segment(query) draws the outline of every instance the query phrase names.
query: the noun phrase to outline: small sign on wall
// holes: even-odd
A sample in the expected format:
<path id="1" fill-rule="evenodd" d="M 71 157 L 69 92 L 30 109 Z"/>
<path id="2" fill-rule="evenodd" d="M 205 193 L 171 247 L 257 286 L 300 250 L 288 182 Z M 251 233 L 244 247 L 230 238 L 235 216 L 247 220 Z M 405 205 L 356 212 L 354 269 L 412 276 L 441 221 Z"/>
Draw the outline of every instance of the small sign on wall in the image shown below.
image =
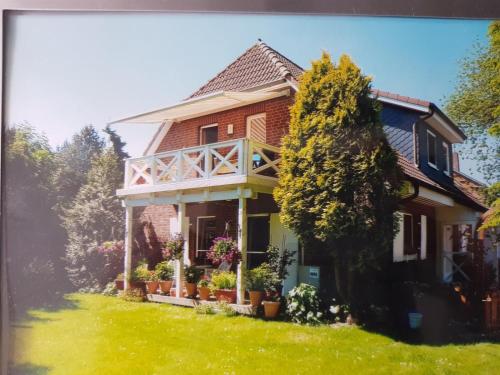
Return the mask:
<path id="1" fill-rule="evenodd" d="M 319 274 L 320 272 L 319 267 L 309 267 L 309 278 L 312 279 L 319 279 Z"/>
<path id="2" fill-rule="evenodd" d="M 228 135 L 232 135 L 234 131 L 233 124 L 228 124 L 227 127 L 227 133 Z"/>

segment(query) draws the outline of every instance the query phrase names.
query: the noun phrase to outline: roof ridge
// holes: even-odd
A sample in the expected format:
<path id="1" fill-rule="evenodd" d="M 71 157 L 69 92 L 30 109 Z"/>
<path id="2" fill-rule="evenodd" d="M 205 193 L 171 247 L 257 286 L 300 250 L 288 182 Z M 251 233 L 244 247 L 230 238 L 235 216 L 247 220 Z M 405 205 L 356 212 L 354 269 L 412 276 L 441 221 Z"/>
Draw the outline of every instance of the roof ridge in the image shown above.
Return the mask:
<path id="1" fill-rule="evenodd" d="M 286 76 L 291 76 L 292 74 L 278 56 L 280 54 L 265 43 L 260 39 L 259 39 L 257 43 L 257 44 L 261 49 L 264 54 L 269 58 L 276 68 L 278 68 L 279 74 L 284 78 L 288 77 Z"/>
<path id="2" fill-rule="evenodd" d="M 239 61 L 240 61 L 242 57 L 246 54 L 252 49 L 258 46 L 258 43 L 254 43 L 251 47 L 248 48 L 236 58 L 233 62 L 228 65 L 223 69 L 216 74 L 203 85 L 190 95 L 187 99 L 193 98 L 197 93 L 201 91 L 212 82 L 218 78 L 231 67 Z"/>

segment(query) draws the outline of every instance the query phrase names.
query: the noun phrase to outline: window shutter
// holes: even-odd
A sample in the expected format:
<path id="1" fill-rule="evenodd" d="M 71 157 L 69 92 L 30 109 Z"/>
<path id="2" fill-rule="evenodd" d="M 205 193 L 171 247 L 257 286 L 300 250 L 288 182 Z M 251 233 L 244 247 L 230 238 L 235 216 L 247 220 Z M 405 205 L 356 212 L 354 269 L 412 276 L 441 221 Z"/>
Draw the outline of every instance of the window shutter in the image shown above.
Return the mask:
<path id="1" fill-rule="evenodd" d="M 427 216 L 425 215 L 421 215 L 420 225 L 420 229 L 421 233 L 420 238 L 421 243 L 420 244 L 420 259 L 422 260 L 426 259 L 427 251 Z"/>
<path id="2" fill-rule="evenodd" d="M 266 143 L 266 114 L 259 114 L 261 115 L 252 116 L 248 118 L 247 123 L 247 137 L 252 140 L 263 143 Z"/>
<path id="3" fill-rule="evenodd" d="M 395 262 L 404 261 L 404 217 L 401 212 L 397 212 L 395 218 L 398 222 L 399 230 L 395 237 L 393 241 L 393 261 Z"/>

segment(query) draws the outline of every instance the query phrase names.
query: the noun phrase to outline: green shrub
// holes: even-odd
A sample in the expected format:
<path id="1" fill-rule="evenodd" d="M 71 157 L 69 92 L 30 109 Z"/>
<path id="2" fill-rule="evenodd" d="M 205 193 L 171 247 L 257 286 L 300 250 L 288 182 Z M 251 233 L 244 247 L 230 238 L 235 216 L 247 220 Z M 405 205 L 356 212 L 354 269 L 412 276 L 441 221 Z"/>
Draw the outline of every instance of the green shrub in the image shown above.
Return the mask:
<path id="1" fill-rule="evenodd" d="M 157 275 L 155 271 L 148 270 L 148 267 L 146 263 L 140 263 L 135 269 L 132 274 L 132 281 L 157 281 L 158 279 Z"/>
<path id="2" fill-rule="evenodd" d="M 237 314 L 237 312 L 225 301 L 219 301 L 217 304 L 217 308 L 220 313 L 228 317 L 236 316 Z"/>
<path id="3" fill-rule="evenodd" d="M 198 283 L 198 282 L 203 274 L 203 270 L 194 266 L 188 266 L 186 267 L 185 268 L 185 279 L 187 283 Z"/>
<path id="4" fill-rule="evenodd" d="M 201 279 L 198 283 L 198 287 L 208 287 L 210 286 L 210 282 L 209 281 L 205 279 Z"/>
<path id="5" fill-rule="evenodd" d="M 235 289 L 236 287 L 236 274 L 232 272 L 224 271 L 222 272 L 215 272 L 212 276 L 212 284 L 214 289 Z"/>
<path id="6" fill-rule="evenodd" d="M 206 315 L 211 315 L 215 314 L 215 310 L 213 306 L 209 304 L 199 304 L 195 306 L 194 309 L 197 314 Z"/>
<path id="7" fill-rule="evenodd" d="M 159 280 L 164 281 L 172 280 L 174 275 L 174 269 L 172 264 L 167 261 L 163 261 L 163 262 L 158 263 L 155 268 L 156 273 L 159 279 Z"/>
<path id="8" fill-rule="evenodd" d="M 114 282 L 110 282 L 108 283 L 107 283 L 103 291 L 102 292 L 103 295 L 113 296 L 117 295 L 118 291 Z"/>
<path id="9" fill-rule="evenodd" d="M 124 291 L 120 294 L 120 298 L 121 298 L 126 301 L 133 302 L 143 302 L 145 299 L 144 291 L 143 290 L 138 288 L 133 288 L 135 289 L 129 289 Z"/>
<path id="10" fill-rule="evenodd" d="M 294 288 L 288 293 L 286 310 L 287 314 L 293 322 L 304 324 L 316 325 L 321 323 L 321 319 L 324 315 L 320 310 L 320 300 L 317 293 L 317 289 L 311 285 L 301 283 L 300 285 Z"/>
<path id="11" fill-rule="evenodd" d="M 271 290 L 279 281 L 277 275 L 273 271 L 268 263 L 263 263 L 257 267 L 250 270 L 246 271 L 246 286 L 248 291 L 260 291 Z"/>

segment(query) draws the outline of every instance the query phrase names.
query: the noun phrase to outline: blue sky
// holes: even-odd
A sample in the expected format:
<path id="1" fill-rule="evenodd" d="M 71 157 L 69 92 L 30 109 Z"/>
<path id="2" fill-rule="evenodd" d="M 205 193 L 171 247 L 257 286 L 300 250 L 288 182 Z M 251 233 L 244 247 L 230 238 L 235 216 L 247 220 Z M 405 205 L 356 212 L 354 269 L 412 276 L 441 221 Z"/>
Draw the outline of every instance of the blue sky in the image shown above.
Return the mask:
<path id="1" fill-rule="evenodd" d="M 59 145 L 86 124 L 92 124 L 101 130 L 109 121 L 173 104 L 184 98 L 221 70 L 260 38 L 265 42 L 306 69 L 312 60 L 319 57 L 322 50 L 327 50 L 335 60 L 343 53 L 349 54 L 365 73 L 372 76 L 376 88 L 432 101 L 440 105 L 453 90 L 458 70 L 458 61 L 470 52 L 475 42 L 486 42 L 487 21 L 317 16 L 298 16 L 130 13 L 62 14 L 36 13 L 15 13 L 8 17 L 8 29 L 5 112 L 7 125 L 26 121 L 45 133 L 53 146 Z M 127 143 L 128 152 L 135 157 L 141 155 L 157 126 L 151 125 L 124 125 L 113 126 Z M 464 170 L 474 177 L 481 178 L 466 161 Z"/>

